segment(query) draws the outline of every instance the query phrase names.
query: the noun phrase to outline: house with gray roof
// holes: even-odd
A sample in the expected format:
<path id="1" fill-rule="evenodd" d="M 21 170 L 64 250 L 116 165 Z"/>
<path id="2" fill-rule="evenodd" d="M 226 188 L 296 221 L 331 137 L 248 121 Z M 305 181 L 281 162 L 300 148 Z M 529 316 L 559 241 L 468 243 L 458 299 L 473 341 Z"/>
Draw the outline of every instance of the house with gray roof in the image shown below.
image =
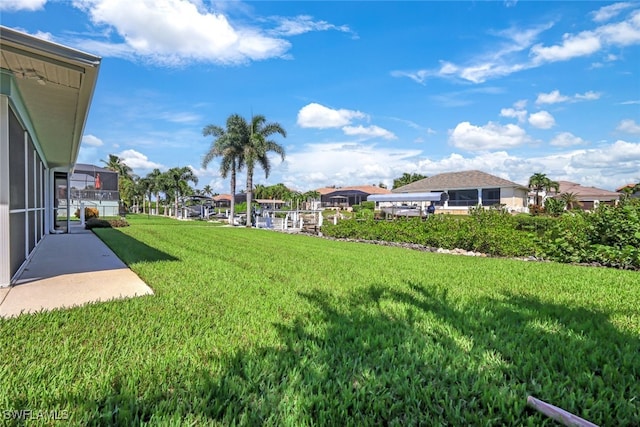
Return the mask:
<path id="1" fill-rule="evenodd" d="M 477 170 L 443 173 L 426 178 L 392 190 L 393 193 L 411 193 L 444 192 L 447 196 L 443 197 L 441 201 L 436 203 L 440 212 L 464 214 L 468 212 L 469 207 L 482 206 L 488 207 L 500 205 L 512 212 L 528 212 L 527 196 L 529 189 L 525 186 L 484 172 Z"/>

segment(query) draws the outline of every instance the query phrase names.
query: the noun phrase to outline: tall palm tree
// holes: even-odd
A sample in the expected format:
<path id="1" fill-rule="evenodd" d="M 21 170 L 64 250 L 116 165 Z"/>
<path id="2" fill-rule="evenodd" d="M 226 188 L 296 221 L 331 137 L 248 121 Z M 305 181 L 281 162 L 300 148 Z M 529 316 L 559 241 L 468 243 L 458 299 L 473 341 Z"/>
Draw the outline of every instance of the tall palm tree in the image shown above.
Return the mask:
<path id="1" fill-rule="evenodd" d="M 152 182 L 146 177 L 142 178 L 139 178 L 137 181 L 138 192 L 142 195 L 142 213 L 145 214 L 146 212 L 146 201 L 148 197 L 149 203 L 149 210 L 150 208 L 150 204 L 151 194 L 150 189 Z"/>
<path id="2" fill-rule="evenodd" d="M 152 170 L 145 178 L 148 182 L 149 200 L 149 209 L 151 209 L 151 194 L 155 194 L 156 205 L 155 214 L 159 216 L 159 209 L 160 203 L 159 194 L 162 188 L 161 183 L 162 172 L 157 168 Z"/>
<path id="3" fill-rule="evenodd" d="M 265 172 L 265 177 L 268 178 L 271 167 L 271 163 L 268 156 L 269 152 L 273 152 L 279 155 L 284 162 L 285 156 L 285 149 L 280 145 L 269 138 L 275 134 L 279 134 L 283 137 L 286 137 L 286 132 L 280 124 L 275 122 L 271 122 L 267 123 L 264 115 L 257 115 L 252 117 L 251 121 L 244 130 L 242 137 L 243 158 L 247 169 L 246 194 L 247 206 L 247 228 L 252 226 L 250 218 L 253 192 L 253 175 L 256 164 L 259 164 Z"/>
<path id="4" fill-rule="evenodd" d="M 134 180 L 135 176 L 132 169 L 119 157 L 113 154 L 109 154 L 108 161 L 100 160 L 105 164 L 107 169 L 118 173 L 118 189 L 121 201 L 126 205 L 130 205 L 134 195 Z"/>
<path id="5" fill-rule="evenodd" d="M 127 165 L 124 162 L 121 158 L 113 154 L 109 154 L 109 158 L 108 161 L 100 160 L 105 164 L 107 169 L 117 172 L 121 177 L 132 178 L 132 169 Z"/>
<path id="6" fill-rule="evenodd" d="M 214 139 L 209 150 L 204 156 L 202 162 L 202 167 L 206 169 L 207 165 L 216 157 L 220 157 L 220 175 L 225 179 L 230 173 L 230 189 L 231 195 L 229 224 L 233 225 L 235 212 L 235 198 L 237 174 L 242 168 L 244 164 L 243 158 L 242 139 L 243 128 L 246 124 L 245 120 L 237 114 L 233 114 L 227 118 L 226 125 L 226 129 L 216 125 L 207 125 L 203 130 L 203 136 L 213 136 Z"/>
<path id="7" fill-rule="evenodd" d="M 187 167 L 175 167 L 170 169 L 166 172 L 167 180 L 173 193 L 174 199 L 175 217 L 179 218 L 178 209 L 178 201 L 180 196 L 191 193 L 188 183 L 190 181 L 197 185 L 198 179 L 191 168 Z"/>
<path id="8" fill-rule="evenodd" d="M 539 193 L 543 191 L 548 192 L 552 189 L 555 189 L 556 192 L 559 191 L 559 182 L 553 181 L 544 174 L 542 173 L 535 173 L 530 177 L 529 181 L 528 186 L 531 190 L 535 192 L 535 205 L 540 206 L 542 202 L 540 199 Z"/>

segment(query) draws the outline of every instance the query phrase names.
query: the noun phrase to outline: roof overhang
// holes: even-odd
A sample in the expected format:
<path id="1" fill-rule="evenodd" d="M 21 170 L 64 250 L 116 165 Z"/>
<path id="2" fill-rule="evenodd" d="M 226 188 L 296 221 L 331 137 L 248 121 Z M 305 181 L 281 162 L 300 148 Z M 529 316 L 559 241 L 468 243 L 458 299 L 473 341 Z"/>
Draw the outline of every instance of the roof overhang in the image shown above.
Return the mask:
<path id="1" fill-rule="evenodd" d="M 38 38 L 0 25 L 0 37 L 1 67 L 3 71 L 11 76 L 11 84 L 6 84 L 3 77 L 2 93 L 9 96 L 12 103 L 19 99 L 22 104 L 23 114 L 27 114 L 30 123 L 24 125 L 32 130 L 32 136 L 46 165 L 51 168 L 61 168 L 71 170 L 77 159 L 81 141 L 97 79 L 101 58 L 55 43 Z"/>
<path id="2" fill-rule="evenodd" d="M 384 194 L 370 195 L 367 199 L 367 201 L 382 202 L 408 202 L 431 201 L 440 201 L 443 193 L 441 192 L 422 192 L 418 193 L 400 193 Z"/>

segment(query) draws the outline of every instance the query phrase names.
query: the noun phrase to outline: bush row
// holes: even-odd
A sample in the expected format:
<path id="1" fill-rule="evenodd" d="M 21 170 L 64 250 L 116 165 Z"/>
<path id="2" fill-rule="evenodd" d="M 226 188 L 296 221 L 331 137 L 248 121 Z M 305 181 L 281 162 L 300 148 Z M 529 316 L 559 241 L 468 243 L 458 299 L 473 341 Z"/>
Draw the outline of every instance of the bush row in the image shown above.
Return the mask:
<path id="1" fill-rule="evenodd" d="M 640 199 L 624 199 L 616 206 L 600 205 L 593 213 L 573 212 L 561 216 L 555 225 L 546 232 L 541 240 L 541 254 L 549 259 L 563 262 L 586 263 L 592 263 L 619 268 L 630 269 L 640 269 Z"/>
<path id="2" fill-rule="evenodd" d="M 498 256 L 528 256 L 536 254 L 536 246 L 533 233 L 519 228 L 513 216 L 499 211 L 491 210 L 474 210 L 471 216 L 433 215 L 427 220 L 416 218 L 398 219 L 394 221 L 377 221 L 372 219 L 339 221 L 336 225 L 330 224 L 323 225 L 322 232 L 327 236 L 339 238 L 348 238 L 413 243 L 429 246 L 450 249 L 458 248 Z"/>
<path id="3" fill-rule="evenodd" d="M 126 220 L 122 219 L 113 219 L 107 220 L 95 218 L 92 218 L 85 222 L 85 229 L 90 230 L 94 228 L 110 228 L 125 227 L 130 225 Z"/>
<path id="4" fill-rule="evenodd" d="M 449 249 L 459 248 L 470 251 L 477 251 L 496 256 L 536 256 L 560 262 L 596 264 L 627 269 L 640 269 L 640 199 L 624 199 L 616 206 L 601 205 L 593 212 L 568 212 L 557 218 L 551 217 L 524 215 L 513 216 L 499 210 L 472 209 L 469 216 L 435 215 L 426 220 L 418 218 L 400 219 L 393 221 L 377 221 L 372 218 L 340 221 L 336 224 L 326 224 L 321 228 L 324 235 L 332 237 L 412 243 Z"/>

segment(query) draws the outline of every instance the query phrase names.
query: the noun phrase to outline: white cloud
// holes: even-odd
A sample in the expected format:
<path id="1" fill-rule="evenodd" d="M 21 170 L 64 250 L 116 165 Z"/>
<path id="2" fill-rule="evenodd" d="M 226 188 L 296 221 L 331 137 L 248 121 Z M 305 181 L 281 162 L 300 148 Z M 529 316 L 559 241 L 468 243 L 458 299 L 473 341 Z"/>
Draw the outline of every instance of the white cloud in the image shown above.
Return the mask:
<path id="1" fill-rule="evenodd" d="M 499 116 L 511 118 L 515 118 L 517 119 L 519 123 L 522 123 L 526 120 L 527 112 L 526 110 L 519 110 L 512 108 L 502 108 Z"/>
<path id="2" fill-rule="evenodd" d="M 533 126 L 537 128 L 544 129 L 549 129 L 555 125 L 555 120 L 551 114 L 546 111 L 540 111 L 535 113 L 530 114 L 528 121 Z"/>
<path id="3" fill-rule="evenodd" d="M 576 57 L 589 55 L 599 50 L 602 45 L 599 37 L 594 33 L 590 31 L 585 31 L 576 35 L 568 34 L 564 34 L 562 44 L 546 47 L 540 44 L 536 45 L 531 48 L 531 52 L 534 62 L 547 62 L 564 61 Z"/>
<path id="4" fill-rule="evenodd" d="M 232 64 L 283 56 L 290 47 L 290 43 L 283 39 L 266 35 L 260 30 L 255 28 L 234 26 L 224 15 L 206 11 L 202 5 L 187 1 L 175 0 L 74 0 L 74 5 L 88 14 L 95 25 L 107 27 L 105 34 L 116 33 L 123 40 L 103 42 L 88 40 L 77 42 L 84 47 L 90 46 L 92 50 L 101 54 L 140 58 L 155 64 L 173 66 L 194 62 Z"/>
<path id="5" fill-rule="evenodd" d="M 412 72 L 396 70 L 391 72 L 391 76 L 396 77 L 407 77 L 416 82 L 423 85 L 429 75 L 429 72 L 426 70 L 421 70 Z"/>
<path id="6" fill-rule="evenodd" d="M 563 147 L 568 147 L 572 146 L 581 145 L 586 142 L 581 138 L 576 136 L 569 132 L 560 132 L 550 141 L 550 145 L 554 146 Z"/>
<path id="7" fill-rule="evenodd" d="M 380 127 L 373 125 L 365 127 L 361 125 L 356 126 L 344 126 L 342 129 L 345 135 L 352 136 L 356 136 L 366 138 L 376 138 L 393 139 L 397 139 L 396 135 L 389 131 Z"/>
<path id="8" fill-rule="evenodd" d="M 549 93 L 540 93 L 537 98 L 535 102 L 537 104 L 552 104 L 556 103 L 565 102 L 571 99 L 567 96 L 560 94 L 559 90 L 555 90 Z"/>
<path id="9" fill-rule="evenodd" d="M 283 165 L 285 169 L 282 174 L 283 181 L 286 185 L 306 191 L 328 185 L 351 185 L 376 184 L 382 181 L 390 184 L 394 178 L 409 170 L 415 170 L 417 162 L 415 158 L 422 150 L 398 149 L 378 147 L 374 144 L 370 144 L 343 142 L 333 142 L 331 143 L 321 143 L 307 144 L 298 151 L 289 153 Z"/>
<path id="10" fill-rule="evenodd" d="M 545 47 L 539 44 L 532 47 L 531 52 L 534 63 L 542 63 L 547 62 L 562 61 L 578 57 L 590 55 L 600 50 L 604 47 L 615 46 L 626 46 L 640 43 L 640 11 L 634 11 L 626 20 L 601 26 L 591 31 L 584 31 L 577 34 L 564 34 L 562 43 L 553 46 Z"/>
<path id="11" fill-rule="evenodd" d="M 473 125 L 468 122 L 460 122 L 454 129 L 449 131 L 449 143 L 455 147 L 470 151 L 487 151 L 499 149 L 510 148 L 520 146 L 530 141 L 524 129 L 514 124 L 508 124 L 504 126 L 491 122 L 483 126 L 477 126 Z"/>
<path id="12" fill-rule="evenodd" d="M 34 11 L 39 10 L 43 8 L 47 1 L 48 0 L 0 0 L 0 11 L 8 11 L 6 12 L 23 10 L 30 11 Z"/>
<path id="13" fill-rule="evenodd" d="M 123 160 L 121 161 L 131 168 L 136 171 L 140 169 L 145 170 L 150 170 L 155 168 L 162 169 L 165 167 L 161 164 L 150 161 L 147 156 L 137 151 L 132 149 L 127 149 L 116 155 Z"/>
<path id="14" fill-rule="evenodd" d="M 86 145 L 94 147 L 98 147 L 103 145 L 103 141 L 93 135 L 88 134 L 83 136 L 82 143 L 84 145 Z"/>
<path id="15" fill-rule="evenodd" d="M 278 26 L 269 32 L 275 35 L 286 36 L 291 36 L 298 35 L 313 31 L 323 31 L 334 30 L 342 32 L 356 34 L 346 25 L 337 26 L 322 20 L 314 21 L 312 16 L 305 15 L 300 15 L 292 18 L 288 17 L 273 17 L 272 20 L 275 20 L 278 24 Z"/>
<path id="16" fill-rule="evenodd" d="M 601 94 L 597 92 L 592 91 L 588 91 L 583 94 L 575 94 L 574 97 L 575 100 L 596 100 L 600 98 Z"/>
<path id="17" fill-rule="evenodd" d="M 576 94 L 572 96 L 562 95 L 559 90 L 554 90 L 549 93 L 539 93 L 535 102 L 537 105 L 546 104 L 552 104 L 566 102 L 574 102 L 581 101 L 596 100 L 600 98 L 601 94 L 597 92 L 592 91 L 588 91 L 583 94 Z"/>
<path id="18" fill-rule="evenodd" d="M 571 159 L 570 166 L 577 169 L 588 169 L 592 170 L 597 169 L 606 176 L 628 173 L 635 174 L 640 170 L 640 143 L 632 143 L 621 140 L 617 140 L 614 144 L 596 149 L 585 150 L 574 155 Z"/>
<path id="19" fill-rule="evenodd" d="M 596 11 L 592 12 L 593 20 L 598 23 L 606 21 L 616 16 L 624 10 L 634 6 L 632 3 L 626 2 L 622 2 L 620 3 L 616 3 L 611 5 L 605 6 L 601 8 Z"/>
<path id="20" fill-rule="evenodd" d="M 160 115 L 160 119 L 175 123 L 195 123 L 199 122 L 203 119 L 200 115 L 188 112 L 165 112 Z"/>
<path id="21" fill-rule="evenodd" d="M 616 129 L 618 131 L 630 134 L 640 135 L 640 124 L 636 123 L 633 119 L 625 119 L 620 122 Z"/>
<path id="22" fill-rule="evenodd" d="M 488 80 L 506 76 L 521 71 L 542 66 L 547 63 L 568 60 L 578 57 L 588 56 L 605 49 L 640 44 L 640 10 L 631 12 L 623 21 L 608 24 L 577 33 L 565 33 L 557 43 L 548 45 L 536 42 L 540 34 L 552 27 L 553 23 L 545 24 L 530 28 L 510 28 L 493 34 L 503 39 L 460 64 L 456 64 L 445 60 L 440 60 L 440 67 L 415 71 L 394 71 L 391 76 L 400 77 L 408 77 L 422 85 L 429 77 L 436 77 L 449 79 L 456 78 L 475 83 L 482 83 Z M 599 23 L 607 16 L 612 17 L 627 7 L 616 9 L 603 9 L 597 14 Z M 608 62 L 616 57 L 609 52 L 605 52 Z M 595 68 L 603 65 L 600 63 L 594 63 Z"/>
<path id="23" fill-rule="evenodd" d="M 299 109 L 297 120 L 297 124 L 304 128 L 317 128 L 321 129 L 342 127 L 351 124 L 353 119 L 368 119 L 367 115 L 359 111 L 343 109 L 332 109 L 316 103 L 311 103 Z"/>

